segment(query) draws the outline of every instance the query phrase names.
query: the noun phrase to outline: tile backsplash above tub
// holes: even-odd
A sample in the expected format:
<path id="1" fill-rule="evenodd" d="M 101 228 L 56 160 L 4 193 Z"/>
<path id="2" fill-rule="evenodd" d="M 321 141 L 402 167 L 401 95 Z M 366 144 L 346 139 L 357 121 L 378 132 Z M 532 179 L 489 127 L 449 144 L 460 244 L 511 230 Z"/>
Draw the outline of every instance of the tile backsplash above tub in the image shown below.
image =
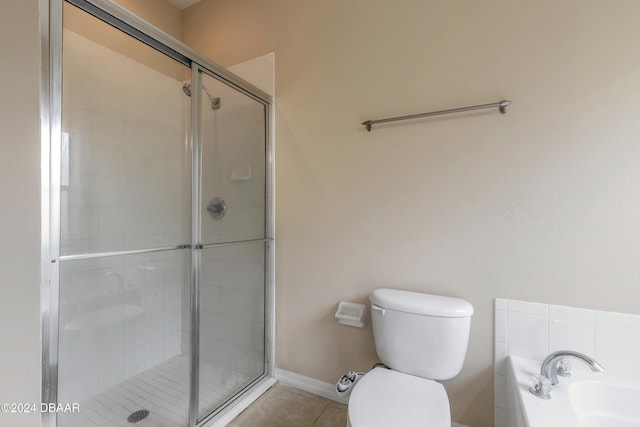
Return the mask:
<path id="1" fill-rule="evenodd" d="M 505 427 L 506 389 L 506 361 L 509 354 L 541 361 L 551 352 L 566 349 L 578 351 L 593 357 L 611 374 L 623 374 L 627 377 L 640 379 L 640 366 L 637 362 L 640 358 L 640 315 L 635 315 L 505 299 L 496 299 L 494 316 L 494 389 L 495 427 Z"/>

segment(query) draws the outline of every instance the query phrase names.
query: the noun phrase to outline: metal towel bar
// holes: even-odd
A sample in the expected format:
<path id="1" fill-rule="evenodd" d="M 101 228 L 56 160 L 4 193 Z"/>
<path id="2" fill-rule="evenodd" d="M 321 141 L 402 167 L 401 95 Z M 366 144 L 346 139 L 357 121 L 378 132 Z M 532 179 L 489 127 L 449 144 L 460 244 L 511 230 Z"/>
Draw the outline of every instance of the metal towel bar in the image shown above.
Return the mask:
<path id="1" fill-rule="evenodd" d="M 367 131 L 371 131 L 372 125 L 381 123 L 426 117 L 440 115 L 462 112 L 474 110 L 498 107 L 501 114 L 505 114 L 513 101 L 503 100 L 498 102 L 486 104 L 464 107 L 457 108 L 411 115 L 366 121 L 361 124 L 367 127 Z"/>

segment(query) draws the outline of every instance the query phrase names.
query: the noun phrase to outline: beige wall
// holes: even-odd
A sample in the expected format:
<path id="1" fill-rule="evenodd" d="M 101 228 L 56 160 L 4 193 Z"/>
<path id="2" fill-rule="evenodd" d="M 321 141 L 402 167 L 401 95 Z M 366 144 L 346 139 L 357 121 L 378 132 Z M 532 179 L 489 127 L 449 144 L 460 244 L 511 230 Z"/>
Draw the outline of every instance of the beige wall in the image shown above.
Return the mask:
<path id="1" fill-rule="evenodd" d="M 371 331 L 340 327 L 332 317 L 339 299 L 364 302 L 374 288 L 385 286 L 463 297 L 476 308 L 467 362 L 459 378 L 445 383 L 452 402 L 453 420 L 477 427 L 492 425 L 492 298 L 504 297 L 635 313 L 640 313 L 640 264 L 640 168 L 640 119 L 640 57 L 637 53 L 639 2 L 629 0 L 605 3 L 592 0 L 517 2 L 494 0 L 479 2 L 329 0 L 320 2 L 239 0 L 206 0 L 183 11 L 183 40 L 222 64 L 231 64 L 272 51 L 276 52 L 277 216 L 277 366 L 331 383 L 346 369 L 366 369 L 376 360 Z M 369 134 L 358 124 L 364 120 L 495 101 L 505 98 L 515 101 L 508 115 L 486 112 L 380 126 Z"/>
<path id="2" fill-rule="evenodd" d="M 64 28 L 71 31 L 108 49 L 131 59 L 147 67 L 160 72 L 176 80 L 184 80 L 190 76 L 190 69 L 165 55 L 153 49 L 148 46 L 78 8 L 68 3 L 64 3 L 63 14 Z M 154 25 L 162 25 L 167 24 L 162 20 L 148 20 Z M 116 60 L 112 65 L 116 73 L 123 72 L 116 69 L 119 64 Z M 173 8 L 173 16 L 179 20 L 179 11 Z M 147 18 L 155 18 L 155 14 L 148 14 Z M 158 2 L 159 6 L 164 2 Z"/>
<path id="3" fill-rule="evenodd" d="M 114 2 L 127 9 L 141 18 L 169 34 L 177 39 L 181 39 L 181 17 L 180 10 L 165 0 L 113 0 Z"/>
<path id="4" fill-rule="evenodd" d="M 0 57 L 2 61 L 0 84 L 0 91 L 3 95 L 0 105 L 0 196 L 2 203 L 0 214 L 0 234 L 2 241 L 0 248 L 0 269 L 2 276 L 0 283 L 0 333 L 2 337 L 0 356 L 0 402 L 23 402 L 38 403 L 40 399 L 40 306 L 39 299 L 40 277 L 40 152 L 39 125 L 39 68 L 40 62 L 38 0 L 3 3 L 3 11 L 0 15 Z M 39 414 L 10 414 L 0 413 L 0 426 L 38 426 Z"/>

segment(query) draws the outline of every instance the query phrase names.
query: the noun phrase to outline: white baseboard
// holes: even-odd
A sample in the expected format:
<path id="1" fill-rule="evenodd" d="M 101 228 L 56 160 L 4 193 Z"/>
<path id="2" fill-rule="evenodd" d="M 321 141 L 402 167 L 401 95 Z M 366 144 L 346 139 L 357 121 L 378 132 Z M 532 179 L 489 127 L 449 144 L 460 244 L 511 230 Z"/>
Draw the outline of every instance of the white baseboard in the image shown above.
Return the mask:
<path id="1" fill-rule="evenodd" d="M 326 383 L 319 380 L 289 371 L 281 369 L 275 369 L 275 375 L 278 381 L 284 385 L 290 386 L 340 403 L 347 404 L 348 402 L 348 397 L 338 396 L 335 390 L 335 384 Z"/>

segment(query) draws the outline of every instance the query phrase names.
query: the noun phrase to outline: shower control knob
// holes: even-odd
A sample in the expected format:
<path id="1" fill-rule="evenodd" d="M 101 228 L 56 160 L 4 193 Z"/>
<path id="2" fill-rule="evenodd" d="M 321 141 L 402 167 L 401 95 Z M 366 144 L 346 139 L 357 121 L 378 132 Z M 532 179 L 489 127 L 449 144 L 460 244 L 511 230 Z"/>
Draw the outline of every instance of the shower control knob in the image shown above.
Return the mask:
<path id="1" fill-rule="evenodd" d="M 226 209 L 226 205 L 224 201 L 221 197 L 214 197 L 207 206 L 207 210 L 212 214 L 214 220 L 218 220 L 222 219 L 225 215 Z"/>

